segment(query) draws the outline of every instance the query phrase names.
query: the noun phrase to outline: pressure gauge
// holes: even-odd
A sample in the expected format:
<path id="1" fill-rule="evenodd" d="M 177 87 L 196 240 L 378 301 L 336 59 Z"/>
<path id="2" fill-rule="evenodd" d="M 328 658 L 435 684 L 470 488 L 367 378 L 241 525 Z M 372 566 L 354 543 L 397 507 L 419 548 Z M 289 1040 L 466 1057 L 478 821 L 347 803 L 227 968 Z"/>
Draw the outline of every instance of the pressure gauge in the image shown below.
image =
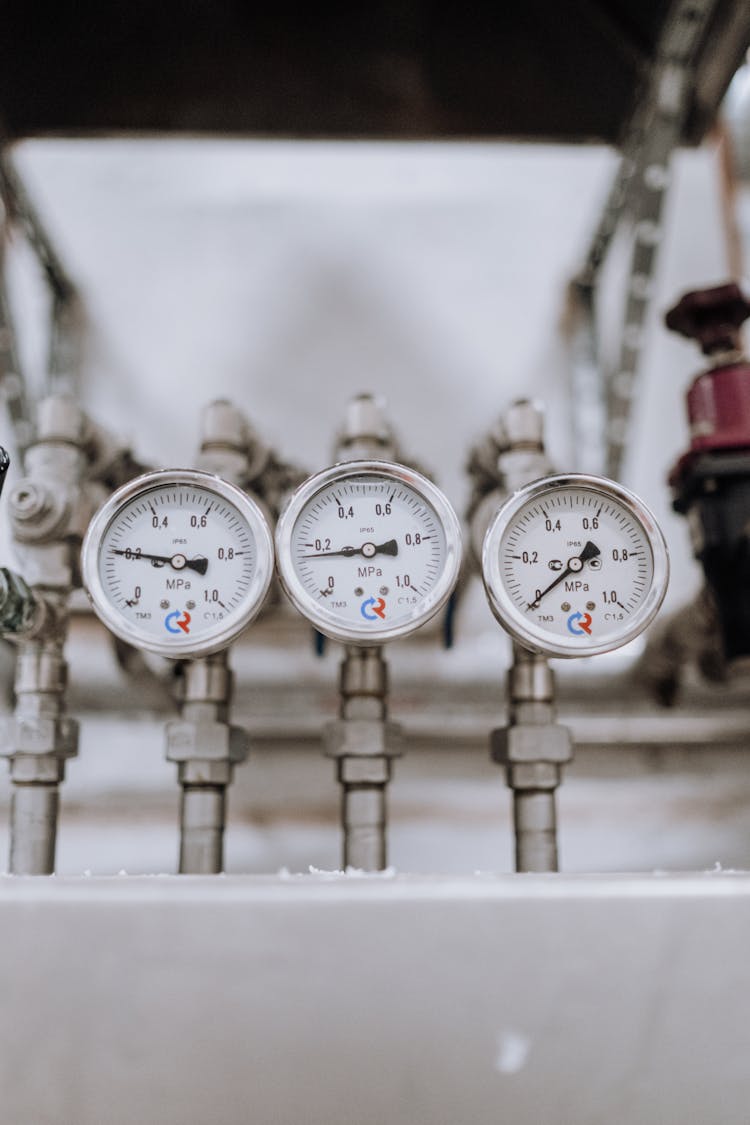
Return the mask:
<path id="1" fill-rule="evenodd" d="M 461 529 L 452 507 L 437 487 L 418 472 L 390 462 L 354 461 L 336 465 L 308 479 L 297 490 L 279 519 L 276 532 L 277 563 L 282 584 L 293 604 L 321 632 L 337 640 L 357 645 L 377 644 L 411 633 L 435 614 L 447 600 L 457 580 L 461 554 Z"/>
<path id="2" fill-rule="evenodd" d="M 146 473 L 117 490 L 94 516 L 84 541 L 82 553 L 83 581 L 95 612 L 114 634 L 134 646 L 163 656 L 178 658 L 206 655 L 221 649 L 242 632 L 260 610 L 273 574 L 273 543 L 267 523 L 258 505 L 238 488 L 209 473 L 190 470 L 169 470 Z"/>
<path id="3" fill-rule="evenodd" d="M 664 538 L 652 513 L 632 492 L 609 480 L 589 475 L 552 475 L 531 483 L 513 495 L 497 513 L 485 536 L 482 558 L 484 584 L 493 613 L 514 639 L 531 650 L 561 657 L 594 655 L 620 647 L 638 635 L 653 620 L 665 595 L 670 567 Z"/>

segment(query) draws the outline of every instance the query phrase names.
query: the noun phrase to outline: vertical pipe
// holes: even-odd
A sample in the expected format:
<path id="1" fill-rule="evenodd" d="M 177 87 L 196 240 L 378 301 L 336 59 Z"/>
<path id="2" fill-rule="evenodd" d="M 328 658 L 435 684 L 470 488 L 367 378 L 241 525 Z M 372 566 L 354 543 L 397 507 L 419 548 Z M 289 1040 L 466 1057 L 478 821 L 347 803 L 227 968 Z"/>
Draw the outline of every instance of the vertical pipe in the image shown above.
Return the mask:
<path id="1" fill-rule="evenodd" d="M 389 752 L 386 748 L 388 681 L 387 666 L 380 646 L 367 647 L 347 646 L 340 670 L 340 729 L 348 732 L 345 740 L 347 749 L 339 758 L 339 780 L 342 786 L 341 810 L 343 845 L 343 866 L 368 871 L 382 870 L 386 865 L 387 844 L 386 785 L 390 773 Z"/>
<path id="2" fill-rule="evenodd" d="M 11 874 L 26 875 L 48 875 L 54 873 L 57 824 L 59 801 L 59 790 L 56 784 L 32 784 L 14 783 L 11 802 L 11 840 L 9 869 Z"/>
<path id="3" fill-rule="evenodd" d="M 350 785 L 343 786 L 342 803 L 343 851 L 344 867 L 367 871 L 377 871 L 386 868 L 386 802 L 384 785 Z"/>
<path id="4" fill-rule="evenodd" d="M 218 874 L 224 870 L 223 844 L 225 817 L 226 787 L 222 785 L 183 785 L 181 794 L 179 874 Z"/>
<path id="5" fill-rule="evenodd" d="M 558 872 L 555 793 L 554 789 L 536 790 L 515 789 L 513 802 L 516 856 L 516 871 L 521 872 Z"/>

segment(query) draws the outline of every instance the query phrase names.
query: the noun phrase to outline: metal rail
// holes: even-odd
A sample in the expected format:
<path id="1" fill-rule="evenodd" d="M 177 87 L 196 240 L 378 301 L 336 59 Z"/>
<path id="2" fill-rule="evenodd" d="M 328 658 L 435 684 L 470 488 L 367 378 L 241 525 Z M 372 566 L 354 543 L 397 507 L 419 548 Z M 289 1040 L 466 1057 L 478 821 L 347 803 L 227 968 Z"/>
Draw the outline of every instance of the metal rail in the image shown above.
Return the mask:
<path id="1" fill-rule="evenodd" d="M 573 282 L 572 295 L 576 314 L 571 339 L 572 424 L 575 449 L 588 452 L 588 463 L 579 467 L 588 471 L 603 472 L 617 480 L 625 452 L 645 330 L 651 304 L 654 271 L 662 235 L 664 203 L 669 188 L 671 155 L 681 139 L 691 99 L 697 49 L 718 0 L 676 0 L 667 18 L 621 146 L 621 158 L 580 274 Z M 620 345 L 613 369 L 601 372 L 596 321 L 596 294 L 601 268 L 624 218 L 629 219 L 632 233 Z M 603 437 L 599 444 L 590 441 L 594 429 Z"/>
<path id="2" fill-rule="evenodd" d="M 80 368 L 82 363 L 82 305 L 77 288 L 65 268 L 52 240 L 15 167 L 7 146 L 0 148 L 0 197 L 3 213 L 3 243 L 7 243 L 8 234 L 13 227 L 19 227 L 38 262 L 50 294 L 50 316 L 47 371 L 44 394 L 75 393 L 78 389 Z M 3 282 L 0 277 L 0 377 L 19 449 L 23 449 L 31 438 L 31 431 L 27 384 L 21 369 L 10 307 Z M 0 275 L 3 264 L 0 258 Z"/>

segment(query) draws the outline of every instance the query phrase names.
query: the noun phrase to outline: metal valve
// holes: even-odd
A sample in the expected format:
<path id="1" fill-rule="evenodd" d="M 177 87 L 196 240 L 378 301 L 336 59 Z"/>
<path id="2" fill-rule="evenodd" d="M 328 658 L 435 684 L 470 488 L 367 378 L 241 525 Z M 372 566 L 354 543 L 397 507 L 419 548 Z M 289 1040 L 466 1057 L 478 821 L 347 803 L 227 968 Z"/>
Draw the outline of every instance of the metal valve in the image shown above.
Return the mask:
<path id="1" fill-rule="evenodd" d="M 750 302 L 735 283 L 688 293 L 665 316 L 667 327 L 698 342 L 703 352 L 711 357 L 711 365 L 696 376 L 686 394 L 691 444 L 670 472 L 674 509 L 688 516 L 695 555 L 702 564 L 724 654 L 727 660 L 750 654 L 750 583 L 748 565 L 750 550 L 750 363 L 742 352 L 740 327 L 750 313 Z"/>
<path id="2" fill-rule="evenodd" d="M 741 352 L 740 327 L 750 315 L 750 303 L 736 283 L 730 283 L 710 289 L 696 290 L 684 294 L 678 303 L 666 314 L 665 323 L 669 329 L 697 341 L 705 355 L 713 355 L 718 352 Z"/>

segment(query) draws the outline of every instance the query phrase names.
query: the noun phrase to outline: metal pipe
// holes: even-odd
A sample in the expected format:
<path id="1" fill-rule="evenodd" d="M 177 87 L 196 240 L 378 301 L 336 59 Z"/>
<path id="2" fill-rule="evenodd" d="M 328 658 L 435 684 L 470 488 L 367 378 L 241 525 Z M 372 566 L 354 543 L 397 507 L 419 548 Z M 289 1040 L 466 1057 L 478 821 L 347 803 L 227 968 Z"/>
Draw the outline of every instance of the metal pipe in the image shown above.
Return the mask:
<path id="1" fill-rule="evenodd" d="M 348 785 L 344 784 L 342 796 L 343 857 L 344 867 L 367 871 L 383 870 L 387 865 L 386 827 L 387 823 L 385 785 Z"/>
<path id="2" fill-rule="evenodd" d="M 182 785 L 180 816 L 180 847 L 179 874 L 217 874 L 223 870 L 223 844 L 226 808 L 226 787 L 222 785 L 202 786 Z"/>
<path id="3" fill-rule="evenodd" d="M 58 785 L 37 783 L 25 784 L 14 783 L 11 801 L 11 840 L 9 869 L 11 874 L 24 875 L 48 875 L 54 873 L 59 796 Z"/>
<path id="4" fill-rule="evenodd" d="M 558 868 L 556 789 L 561 780 L 562 766 L 572 759 L 572 743 L 569 731 L 556 722 L 554 701 L 555 695 L 554 678 L 545 655 L 530 652 L 515 643 L 513 650 L 513 662 L 508 677 L 508 725 L 493 732 L 491 742 L 493 759 L 506 768 L 507 782 L 513 793 L 513 806 L 516 870 L 520 872 L 556 872 Z"/>
<path id="5" fill-rule="evenodd" d="M 223 844 L 226 808 L 226 790 L 232 779 L 234 765 L 245 760 L 248 749 L 247 735 L 242 729 L 228 724 L 228 714 L 232 689 L 232 676 L 228 664 L 228 651 L 223 651 L 189 661 L 184 665 L 180 719 L 168 722 L 166 728 L 166 757 L 178 765 L 178 778 L 181 788 L 179 874 L 213 874 L 223 871 Z"/>
<path id="6" fill-rule="evenodd" d="M 166 724 L 166 757 L 178 765 L 178 779 L 181 784 L 179 874 L 214 874 L 223 871 L 223 843 L 226 815 L 226 790 L 232 779 L 234 766 L 247 758 L 249 742 L 245 731 L 228 723 L 233 684 L 229 663 L 229 648 L 207 656 L 188 660 L 182 667 L 182 686 L 179 719 Z M 198 466 L 252 493 L 257 501 L 277 513 L 281 493 L 298 478 L 294 469 L 280 462 L 272 450 L 257 435 L 243 412 L 229 401 L 222 399 L 210 403 L 203 411 Z"/>
<path id="7" fill-rule="evenodd" d="M 380 647 L 347 646 L 340 668 L 340 718 L 325 729 L 326 754 L 336 759 L 338 780 L 342 788 L 341 810 L 343 866 L 368 871 L 383 870 L 387 864 L 387 828 L 386 787 L 391 777 L 391 759 L 401 752 L 394 748 L 399 728 L 387 719 L 388 681 L 387 665 Z"/>
<path id="8" fill-rule="evenodd" d="M 97 479 L 95 461 L 102 451 L 100 439 L 92 444 L 92 427 L 87 417 L 71 396 L 58 394 L 47 396 L 38 404 L 35 439 L 25 450 L 23 475 L 12 490 L 9 499 L 12 533 L 21 573 L 0 568 L 0 634 L 17 642 L 15 686 L 16 704 L 13 716 L 0 717 L 0 756 L 8 758 L 14 791 L 11 821 L 10 871 L 28 874 L 48 874 L 53 870 L 58 802 L 58 785 L 64 780 L 66 760 L 77 754 L 78 724 L 66 714 L 67 666 L 63 653 L 68 630 L 68 605 L 71 593 L 80 583 L 79 560 L 80 545 L 92 513 L 101 501 L 102 485 Z M 8 465 L 7 453 L 0 449 L 0 491 Z M 50 269 L 64 287 L 64 279 L 56 269 L 53 253 L 46 256 Z"/>
<path id="9" fill-rule="evenodd" d="M 342 784 L 342 833 L 343 867 L 369 871 L 380 870 L 386 866 L 387 845 L 386 840 L 387 823 L 385 801 L 385 789 L 380 771 L 383 765 L 384 742 L 382 732 L 387 712 L 388 673 L 381 647 L 362 648 L 347 646 L 341 668 L 340 683 L 341 701 L 340 710 L 342 722 L 352 724 L 352 720 L 361 720 L 355 725 L 349 725 L 349 733 L 357 736 L 349 742 L 350 757 L 339 762 L 339 777 Z M 366 770 L 371 776 L 360 776 L 355 781 L 351 778 L 352 767 L 360 775 Z M 371 760 L 350 762 L 354 754 Z"/>
<path id="10" fill-rule="evenodd" d="M 48 615 L 40 617 L 42 633 L 46 628 L 56 635 L 18 641 L 15 684 L 16 704 L 14 714 L 0 721 L 0 754 L 9 758 L 12 792 L 9 869 L 12 873 L 46 875 L 54 871 L 59 785 L 65 777 L 65 761 L 77 753 L 78 726 L 75 720 L 65 714 L 65 694 L 67 679 L 67 667 L 63 654 L 65 619 L 63 608 L 50 602 Z"/>
<path id="11" fill-rule="evenodd" d="M 555 790 L 516 790 L 513 795 L 516 872 L 558 872 L 558 856 L 556 826 Z"/>
<path id="12" fill-rule="evenodd" d="M 561 780 L 561 766 L 572 758 L 571 734 L 555 720 L 555 681 L 545 653 L 533 652 L 514 642 L 513 660 L 507 677 L 508 725 L 491 732 L 491 757 L 506 770 L 507 784 L 512 789 L 516 871 L 558 871 L 555 791 Z M 471 514 L 472 538 L 477 562 L 481 561 L 482 545 L 489 521 L 510 492 L 551 471 L 544 446 L 544 414 L 540 405 L 522 398 L 507 409 L 495 431 L 496 439 L 490 442 L 474 465 L 475 494 Z"/>

